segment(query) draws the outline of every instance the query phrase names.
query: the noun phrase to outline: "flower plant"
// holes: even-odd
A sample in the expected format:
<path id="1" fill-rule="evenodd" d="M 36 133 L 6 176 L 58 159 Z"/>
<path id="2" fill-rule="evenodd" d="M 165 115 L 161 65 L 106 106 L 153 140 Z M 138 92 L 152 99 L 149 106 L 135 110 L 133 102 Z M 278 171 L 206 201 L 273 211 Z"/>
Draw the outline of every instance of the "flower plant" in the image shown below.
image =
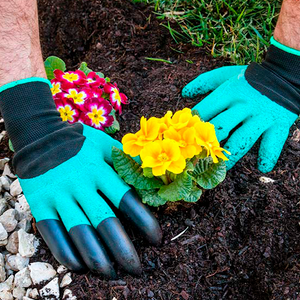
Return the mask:
<path id="1" fill-rule="evenodd" d="M 57 109 L 60 113 L 62 120 L 71 123 L 80 122 L 100 130 L 103 130 L 107 133 L 112 134 L 121 129 L 116 118 L 116 112 L 122 114 L 122 104 L 127 104 L 127 98 L 125 94 L 121 93 L 116 83 L 111 83 L 108 77 L 104 77 L 103 73 L 95 72 L 88 68 L 85 62 L 81 63 L 79 69 L 74 71 L 66 71 L 66 65 L 62 60 L 54 56 L 50 56 L 45 62 L 45 67 L 48 79 L 51 80 L 52 86 L 51 90 L 54 100 Z"/>
<path id="2" fill-rule="evenodd" d="M 226 173 L 226 168 L 225 161 L 228 160 L 224 153 L 231 154 L 221 147 L 216 136 L 214 125 L 207 122 L 202 121 L 197 111 L 193 111 L 188 108 L 173 113 L 169 111 L 161 118 L 152 117 L 147 120 L 144 116 L 140 121 L 140 130 L 135 133 L 128 133 L 122 138 L 123 150 L 116 148 L 112 148 L 112 155 L 114 167 L 120 176 L 130 185 L 134 186 L 144 203 L 153 206 L 159 206 L 165 204 L 168 200 L 173 202 L 181 200 L 189 202 L 194 202 L 198 200 L 204 190 L 214 188 L 225 179 Z"/>

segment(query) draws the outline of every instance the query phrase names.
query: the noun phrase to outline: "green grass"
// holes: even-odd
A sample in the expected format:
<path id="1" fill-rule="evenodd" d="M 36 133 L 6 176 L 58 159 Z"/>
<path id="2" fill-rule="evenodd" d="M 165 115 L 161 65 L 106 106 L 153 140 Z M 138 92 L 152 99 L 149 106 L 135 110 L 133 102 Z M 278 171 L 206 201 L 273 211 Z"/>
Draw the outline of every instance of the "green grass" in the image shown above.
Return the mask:
<path id="1" fill-rule="evenodd" d="M 235 63 L 240 64 L 246 64 L 252 61 L 260 61 L 263 54 L 269 45 L 269 41 L 272 35 L 276 21 L 280 8 L 281 1 L 267 0 L 203 0 L 133 0 L 136 2 L 144 2 L 153 5 L 158 18 L 165 21 L 161 24 L 168 29 L 171 35 L 176 42 L 188 42 L 195 46 L 204 47 L 215 57 L 219 56 L 228 57 Z"/>

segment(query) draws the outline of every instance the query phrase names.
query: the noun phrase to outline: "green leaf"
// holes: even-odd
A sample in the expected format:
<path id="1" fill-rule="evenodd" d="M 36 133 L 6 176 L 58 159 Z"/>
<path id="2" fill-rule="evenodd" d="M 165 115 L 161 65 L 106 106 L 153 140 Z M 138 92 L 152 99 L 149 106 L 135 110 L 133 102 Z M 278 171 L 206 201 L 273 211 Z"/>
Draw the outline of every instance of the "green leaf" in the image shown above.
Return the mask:
<path id="1" fill-rule="evenodd" d="M 113 124 L 109 127 L 105 128 L 105 132 L 108 134 L 113 134 L 120 130 L 120 125 L 116 118 L 115 111 L 113 108 L 110 114 L 111 115 L 112 115 L 114 119 Z"/>
<path id="2" fill-rule="evenodd" d="M 96 76 L 97 74 L 100 78 L 104 78 L 105 77 L 103 73 L 101 72 L 96 72 Z"/>
<path id="3" fill-rule="evenodd" d="M 86 62 L 82 62 L 79 68 L 79 70 L 83 71 L 85 74 L 86 75 L 87 75 L 91 72 L 93 72 L 89 67 L 88 69 L 87 64 Z"/>
<path id="4" fill-rule="evenodd" d="M 106 82 L 107 83 L 111 82 L 110 78 L 107 77 L 105 78 Z"/>
<path id="5" fill-rule="evenodd" d="M 46 72 L 47 78 L 50 80 L 54 78 L 54 70 L 58 69 L 64 72 L 66 70 L 66 66 L 64 61 L 59 58 L 55 56 L 50 56 L 45 60 L 44 64 Z"/>
<path id="6" fill-rule="evenodd" d="M 134 186 L 135 188 L 149 190 L 161 187 L 164 184 L 156 178 L 148 178 L 143 176 L 143 170 L 139 164 L 121 150 L 113 146 L 112 153 L 112 158 L 114 167 L 118 174 L 123 178 L 126 183 Z"/>
<path id="7" fill-rule="evenodd" d="M 190 195 L 185 196 L 183 200 L 187 202 L 195 202 L 199 200 L 202 194 L 202 190 L 195 186 L 193 186 L 189 194 Z"/>
<path id="8" fill-rule="evenodd" d="M 165 204 L 167 201 L 163 199 L 158 195 L 158 191 L 157 189 L 145 190 L 141 189 L 137 189 L 137 192 L 141 198 L 143 203 L 148 204 L 146 205 L 157 207 Z"/>
<path id="9" fill-rule="evenodd" d="M 8 144 L 9 144 L 9 148 L 13 153 L 14 151 L 14 149 L 11 141 L 10 138 Z"/>
<path id="10" fill-rule="evenodd" d="M 177 175 L 175 180 L 171 183 L 169 185 L 165 185 L 161 187 L 158 193 L 159 196 L 168 201 L 177 201 L 182 200 L 190 194 L 193 185 L 192 178 L 188 173 L 188 171 L 192 171 L 193 167 L 191 163 L 188 163 L 187 167 L 185 169 L 182 173 Z"/>
<path id="11" fill-rule="evenodd" d="M 153 178 L 154 176 L 152 172 L 152 169 L 150 168 L 144 168 L 143 171 L 143 175 L 148 178 Z"/>
<path id="12" fill-rule="evenodd" d="M 194 171 L 190 172 L 191 175 L 194 179 L 202 188 L 207 189 L 211 189 L 215 187 L 225 179 L 226 175 L 226 165 L 224 161 L 220 161 L 220 162 L 215 164 L 210 156 L 199 160 L 195 167 Z"/>

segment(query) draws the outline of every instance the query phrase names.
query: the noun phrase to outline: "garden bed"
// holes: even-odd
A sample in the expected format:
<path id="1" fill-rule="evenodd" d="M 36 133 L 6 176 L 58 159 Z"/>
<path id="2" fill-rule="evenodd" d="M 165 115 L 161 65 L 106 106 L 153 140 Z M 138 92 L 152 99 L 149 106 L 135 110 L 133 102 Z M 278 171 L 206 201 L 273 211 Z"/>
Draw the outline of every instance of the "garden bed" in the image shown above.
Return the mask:
<path id="1" fill-rule="evenodd" d="M 164 234 L 163 246 L 157 248 L 148 246 L 125 224 L 127 230 L 140 256 L 144 272 L 140 278 L 131 277 L 119 270 L 120 281 L 107 282 L 92 274 L 74 275 L 70 287 L 78 299 L 183 299 L 294 299 L 299 298 L 300 216 L 298 203 L 300 192 L 299 178 L 300 172 L 300 144 L 290 138 L 274 171 L 266 175 L 276 181 L 272 183 L 264 183 L 259 180 L 262 175 L 256 168 L 257 145 L 229 172 L 225 181 L 213 191 L 207 191 L 198 203 L 153 209 L 162 227 Z M 192 107 L 201 99 L 189 100 L 181 98 L 181 88 L 200 73 L 229 63 L 218 59 L 214 59 L 199 48 L 174 43 L 168 30 L 161 26 L 151 8 L 133 3 L 129 0 L 103 1 L 98 0 L 90 1 L 39 0 L 40 28 L 44 57 L 55 55 L 61 57 L 70 69 L 77 67 L 81 61 L 86 61 L 93 70 L 102 71 L 113 80 L 117 81 L 121 89 L 130 98 L 130 104 L 124 107 L 124 112 L 120 118 L 121 130 L 115 137 L 120 140 L 125 133 L 137 131 L 140 116 L 161 116 L 168 110 L 176 111 L 185 107 Z M 42 244 L 35 259 L 57 265 L 46 246 Z M 166 59 L 172 63 L 147 60 L 146 57 Z M 187 228 L 186 232 L 175 240 L 170 240 Z M 1 148 L 1 154 L 9 155 Z"/>

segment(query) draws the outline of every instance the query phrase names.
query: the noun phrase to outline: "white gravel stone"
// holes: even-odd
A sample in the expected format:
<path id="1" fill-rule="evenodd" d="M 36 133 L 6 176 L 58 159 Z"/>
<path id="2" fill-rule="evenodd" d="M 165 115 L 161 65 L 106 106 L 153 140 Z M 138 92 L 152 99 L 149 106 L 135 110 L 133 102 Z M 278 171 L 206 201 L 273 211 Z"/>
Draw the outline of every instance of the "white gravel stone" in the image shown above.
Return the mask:
<path id="1" fill-rule="evenodd" d="M 34 235 L 26 232 L 22 229 L 21 228 L 18 232 L 19 247 L 18 249 L 21 256 L 26 257 L 32 257 L 34 254 L 38 246 L 38 241 Z"/>
<path id="2" fill-rule="evenodd" d="M 29 262 L 29 258 L 25 257 L 22 257 L 19 253 L 15 255 L 7 255 L 6 258 L 6 268 L 14 271 L 19 271 L 23 269 L 28 266 Z"/>
<path id="3" fill-rule="evenodd" d="M 13 290 L 13 297 L 18 300 L 22 300 L 25 295 L 25 291 L 26 292 L 24 288 L 20 287 L 15 287 Z"/>
<path id="4" fill-rule="evenodd" d="M 17 196 L 21 194 L 22 193 L 22 189 L 18 179 L 17 179 L 15 180 L 14 180 L 12 184 L 10 186 L 10 194 L 13 196 Z"/>
<path id="5" fill-rule="evenodd" d="M 32 218 L 32 216 L 30 208 L 28 203 L 24 195 L 23 194 L 18 196 L 17 201 L 15 204 L 15 208 L 18 213 L 19 217 L 20 220 L 25 219 L 29 220 L 29 222 Z"/>
<path id="6" fill-rule="evenodd" d="M 43 281 L 47 281 L 53 278 L 56 274 L 56 272 L 52 266 L 51 264 L 39 262 L 34 262 L 29 265 L 30 275 L 32 280 L 34 284 L 38 284 L 42 282 Z"/>
<path id="7" fill-rule="evenodd" d="M 8 163 L 10 159 L 8 158 L 2 158 L 4 159 L 0 159 L 0 170 L 4 170 L 4 168 L 7 163 L 7 161 Z"/>
<path id="8" fill-rule="evenodd" d="M 58 280 L 58 278 L 57 277 L 52 280 L 46 285 L 41 289 L 39 290 L 41 298 L 42 297 L 50 297 L 51 295 L 51 299 L 53 296 L 53 299 L 59 299 L 60 295 Z"/>
<path id="9" fill-rule="evenodd" d="M 6 191 L 6 193 L 5 191 L 3 197 L 8 201 L 12 199 L 13 197 L 9 194 L 10 193 Z"/>
<path id="10" fill-rule="evenodd" d="M 77 300 L 77 297 L 73 295 L 71 290 L 69 289 L 65 289 L 64 293 L 63 294 L 63 298 L 61 299 L 66 300 Z"/>
<path id="11" fill-rule="evenodd" d="M 262 176 L 259 178 L 260 182 L 267 184 L 268 183 L 274 183 L 275 181 L 275 180 L 268 177 Z"/>
<path id="12" fill-rule="evenodd" d="M 28 289 L 27 289 L 26 293 L 26 297 L 30 297 L 30 299 L 37 299 L 39 297 L 39 293 L 37 289 L 37 288 L 32 289 L 30 288 Z"/>
<path id="13" fill-rule="evenodd" d="M 30 272 L 28 267 L 25 268 L 15 274 L 14 282 L 15 286 L 25 288 L 30 287 L 32 285 L 32 281 L 30 276 Z"/>
<path id="14" fill-rule="evenodd" d="M 10 189 L 10 186 L 12 181 L 6 176 L 1 176 L 0 179 L 0 181 L 2 185 L 2 189 L 6 190 L 7 191 L 11 190 Z"/>
<path id="15" fill-rule="evenodd" d="M 6 200 L 5 198 L 1 198 L 0 201 L 0 216 L 8 209 L 8 205 Z"/>
<path id="16" fill-rule="evenodd" d="M 8 163 L 6 163 L 4 167 L 4 169 L 2 175 L 3 177 L 4 175 L 7 176 L 12 179 L 16 179 L 18 177 L 14 174 L 13 174 L 10 168 Z"/>
<path id="17" fill-rule="evenodd" d="M 60 286 L 62 288 L 68 285 L 72 282 L 71 274 L 70 272 L 66 274 L 65 274 L 63 278 L 62 279 Z"/>
<path id="18" fill-rule="evenodd" d="M 0 284 L 0 292 L 7 291 L 11 291 L 13 287 L 13 284 L 14 276 L 12 275 L 8 277 L 7 280 L 1 283 Z"/>
<path id="19" fill-rule="evenodd" d="M 2 291 L 4 292 L 0 292 L 0 299 L 3 300 L 13 300 L 13 294 L 12 296 L 11 292 L 7 291 Z"/>
<path id="20" fill-rule="evenodd" d="M 26 219 L 22 219 L 18 224 L 16 228 L 17 229 L 22 229 L 27 232 L 29 232 L 31 228 L 31 223 L 30 221 Z"/>
<path id="21" fill-rule="evenodd" d="M 57 273 L 60 274 L 61 274 L 67 271 L 68 270 L 65 266 L 61 265 L 59 265 L 59 267 L 57 269 Z"/>
<path id="22" fill-rule="evenodd" d="M 8 240 L 6 239 L 4 240 L 0 240 L 0 246 L 6 246 L 8 242 Z"/>
<path id="23" fill-rule="evenodd" d="M 34 299 L 26 296 L 25 297 L 24 295 L 23 300 L 32 300 Z"/>
<path id="24" fill-rule="evenodd" d="M 18 237 L 18 233 L 19 232 L 15 231 L 9 236 L 8 240 L 8 244 L 7 242 L 6 248 L 9 252 L 14 254 L 18 253 L 18 248 L 19 244 Z"/>
<path id="25" fill-rule="evenodd" d="M 5 228 L 1 222 L 0 224 L 0 240 L 2 241 L 7 239 L 8 235 L 8 234 Z"/>
<path id="26" fill-rule="evenodd" d="M 16 212 L 14 209 L 10 209 L 6 211 L 0 216 L 0 223 L 2 223 L 7 232 L 12 232 L 16 227 L 18 223 L 16 219 Z"/>
<path id="27" fill-rule="evenodd" d="M 0 282 L 1 282 L 5 281 L 6 277 L 5 265 L 4 258 L 2 253 L 0 253 Z"/>

